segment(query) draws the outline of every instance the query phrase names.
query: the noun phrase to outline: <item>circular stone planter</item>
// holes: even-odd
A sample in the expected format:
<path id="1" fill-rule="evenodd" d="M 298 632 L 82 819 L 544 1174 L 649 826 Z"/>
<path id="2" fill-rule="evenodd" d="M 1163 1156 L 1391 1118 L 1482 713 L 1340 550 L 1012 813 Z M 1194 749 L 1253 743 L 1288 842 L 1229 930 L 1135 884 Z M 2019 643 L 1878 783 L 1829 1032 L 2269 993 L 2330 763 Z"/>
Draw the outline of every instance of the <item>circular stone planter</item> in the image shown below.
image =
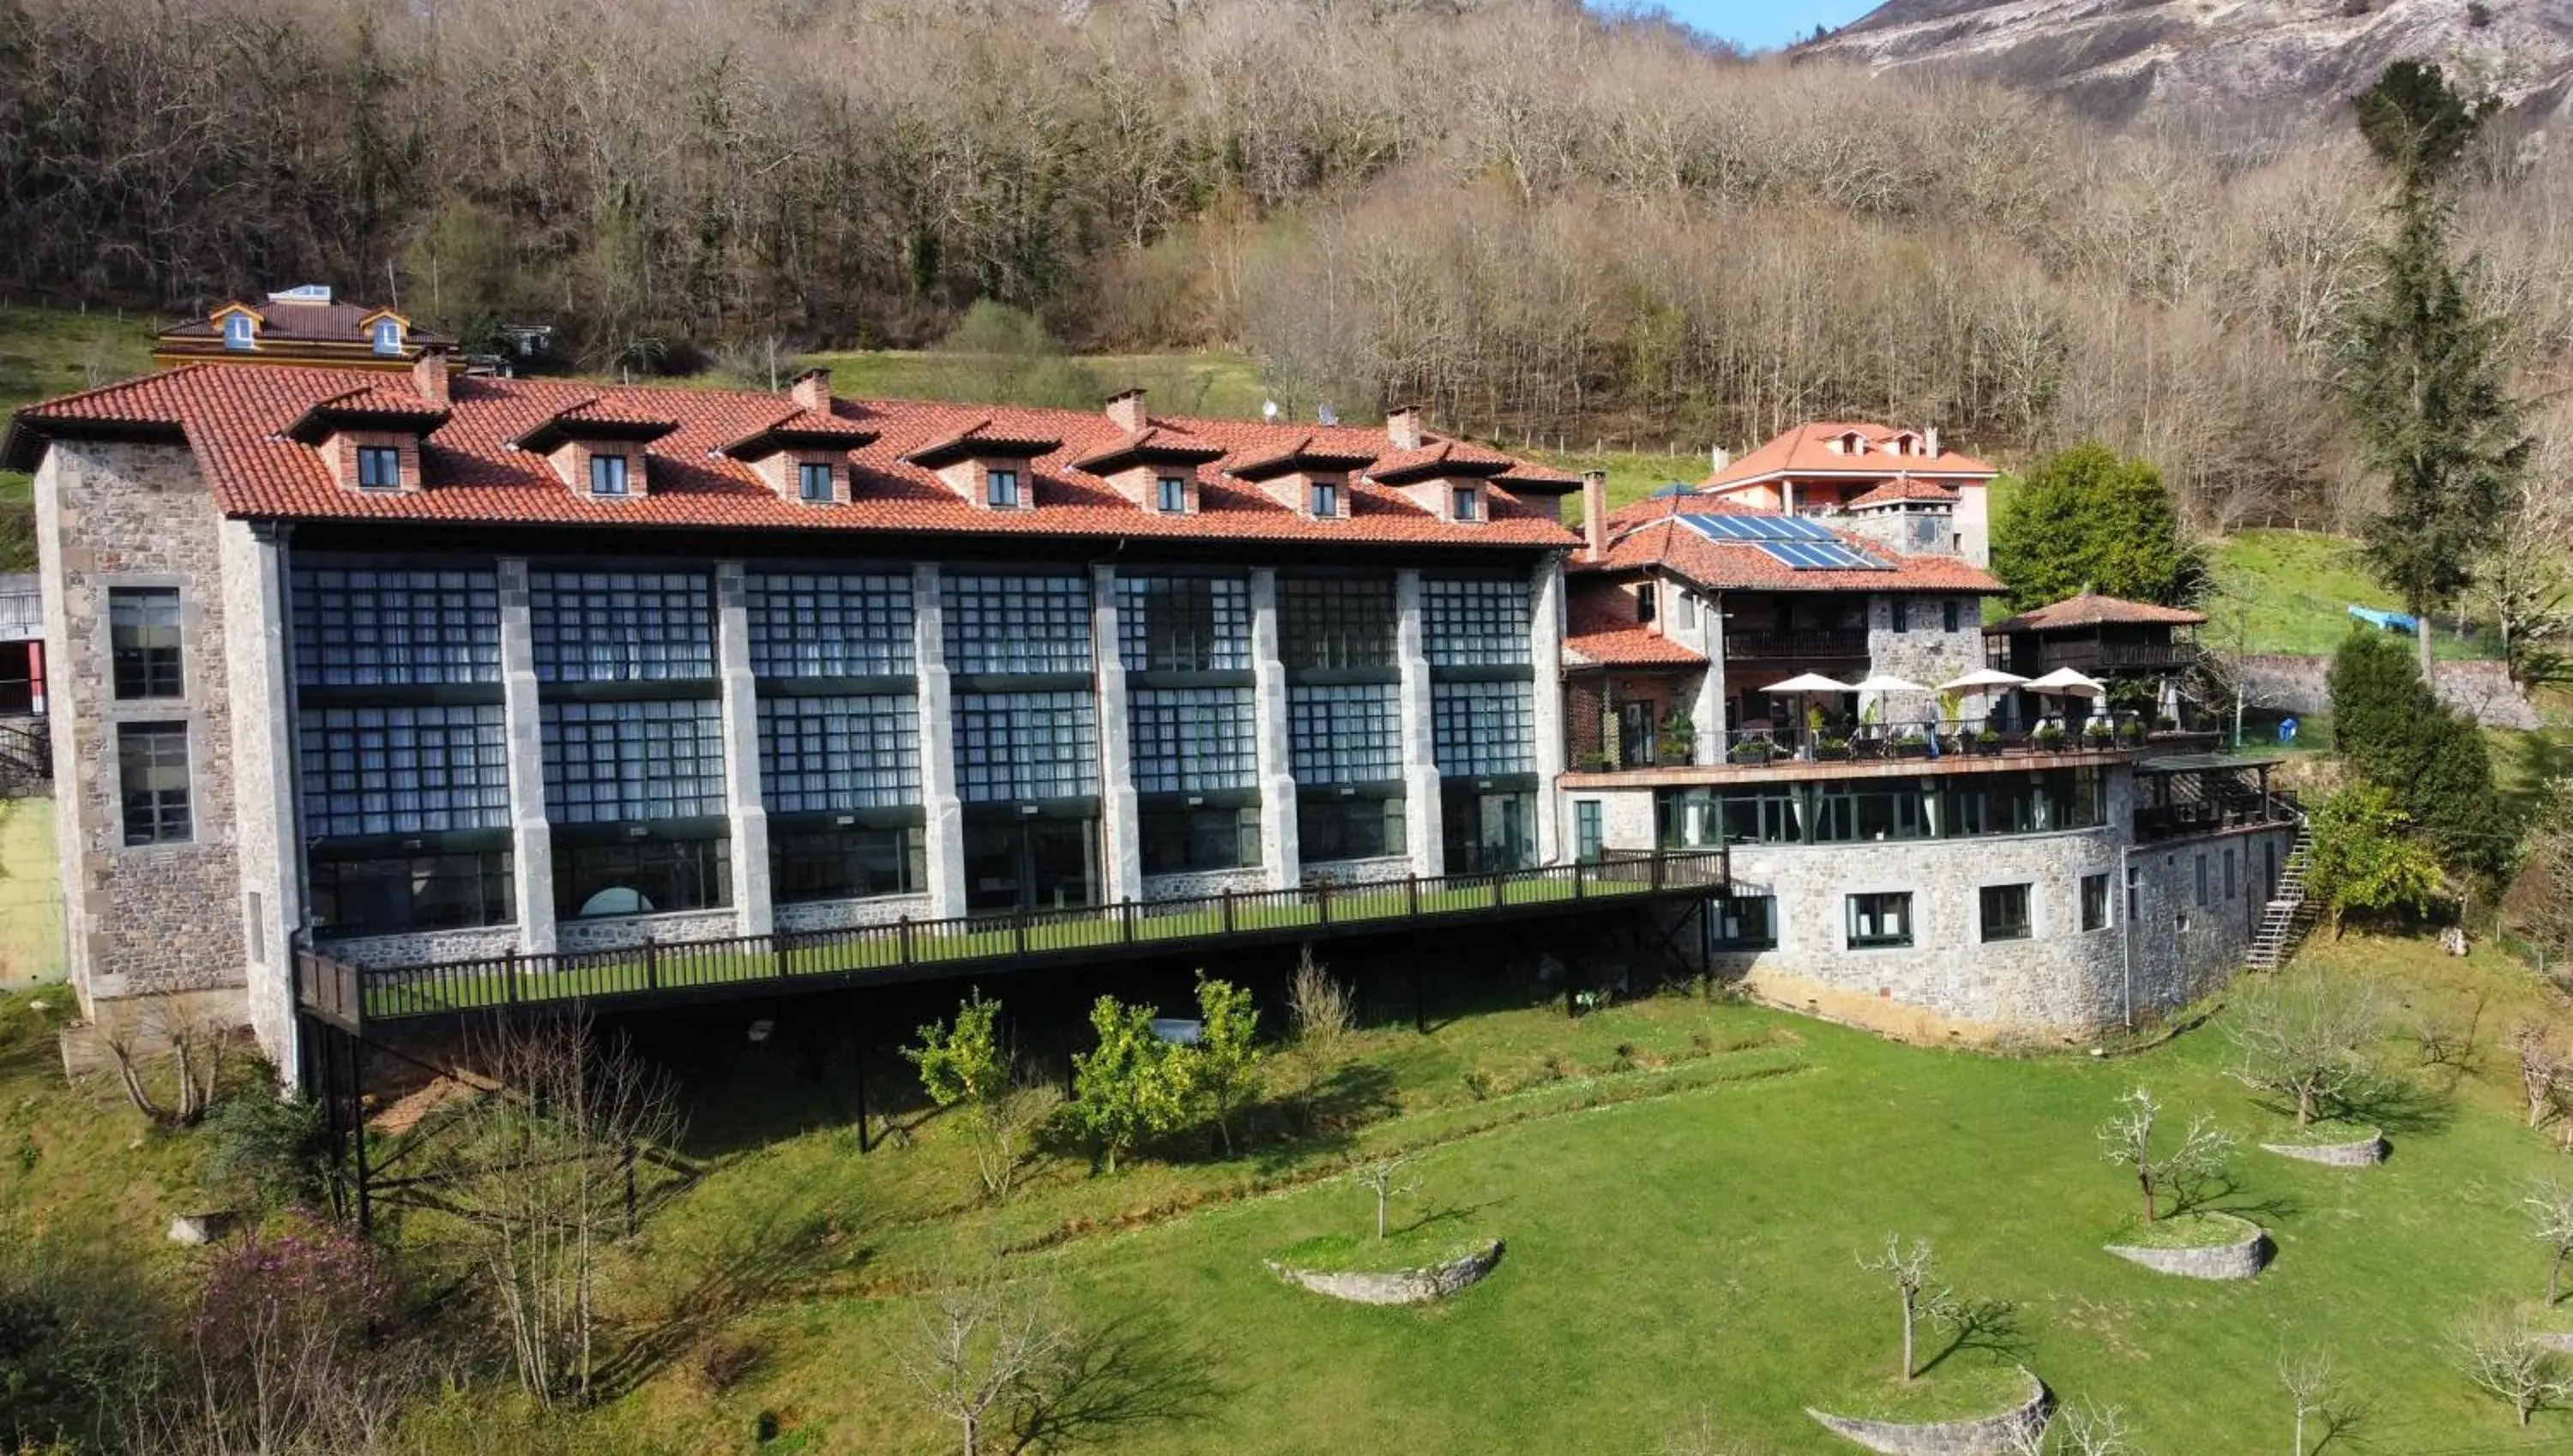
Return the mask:
<path id="1" fill-rule="evenodd" d="M 1442 1263 L 1416 1269 L 1381 1271 L 1316 1270 L 1295 1268 L 1275 1259 L 1267 1261 L 1271 1270 L 1289 1283 L 1341 1300 L 1372 1305 L 1419 1304 L 1447 1297 L 1487 1276 L 1502 1258 L 1504 1240 L 1493 1239 L 1475 1249 Z"/>
<path id="2" fill-rule="evenodd" d="M 2380 1130 L 2368 1129 L 2361 1138 L 2323 1143 L 2293 1142 L 2261 1142 L 2262 1149 L 2280 1155 L 2323 1165 L 2341 1167 L 2363 1167 L 2383 1163 L 2389 1152 L 2389 1145 Z"/>
<path id="3" fill-rule="evenodd" d="M 2110 1243 L 2106 1248 L 2110 1253 L 2158 1272 L 2206 1280 L 2245 1280 L 2255 1277 L 2266 1264 L 2271 1247 L 2265 1230 L 2248 1221 L 2223 1214 L 2197 1215 L 2238 1225 L 2244 1236 L 2224 1243 L 2177 1247 Z"/>
<path id="4" fill-rule="evenodd" d="M 2039 1378 L 2023 1369 L 2029 1392 L 2025 1400 L 2011 1409 L 1987 1416 L 1963 1420 L 1914 1423 L 1861 1419 L 1808 1408 L 1807 1414 L 1826 1429 L 1864 1448 L 1892 1456 L 2008 1456 L 2025 1448 L 2021 1436 L 2032 1429 L 2042 1430 L 2051 1415 L 2051 1394 Z"/>

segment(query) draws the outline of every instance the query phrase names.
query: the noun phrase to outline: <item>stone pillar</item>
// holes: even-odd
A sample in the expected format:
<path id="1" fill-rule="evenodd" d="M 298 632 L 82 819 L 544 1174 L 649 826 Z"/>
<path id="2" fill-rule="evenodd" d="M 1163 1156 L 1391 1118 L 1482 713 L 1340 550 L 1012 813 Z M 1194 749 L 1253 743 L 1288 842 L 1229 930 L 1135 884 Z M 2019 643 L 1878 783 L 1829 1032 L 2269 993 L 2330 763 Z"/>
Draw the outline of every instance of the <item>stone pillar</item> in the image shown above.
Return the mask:
<path id="1" fill-rule="evenodd" d="M 961 808 L 954 757 L 951 684 L 944 651 L 943 608 L 940 568 L 936 563 L 920 563 L 914 567 L 915 648 L 923 801 L 925 816 L 924 844 L 930 917 L 949 918 L 965 915 L 966 895 Z"/>
<path id="2" fill-rule="evenodd" d="M 744 564 L 729 560 L 715 564 L 715 599 L 717 616 L 716 663 L 720 686 L 725 758 L 724 770 L 730 866 L 737 935 L 766 936 L 774 930 L 768 829 L 762 789 L 757 696 L 750 651 Z"/>
<path id="3" fill-rule="evenodd" d="M 1543 866 L 1558 863 L 1563 857 L 1557 783 L 1565 769 L 1566 745 L 1561 648 L 1564 606 L 1563 559 L 1551 554 L 1538 565 L 1532 579 L 1530 597 L 1530 654 L 1532 669 L 1533 767 L 1537 782 L 1537 862 Z"/>
<path id="4" fill-rule="evenodd" d="M 1131 766 L 1130 719 L 1122 651 L 1119 602 L 1115 567 L 1097 566 L 1092 569 L 1096 703 L 1100 749 L 1104 895 L 1110 903 L 1139 900 L 1142 892 L 1139 801 Z"/>
<path id="5" fill-rule="evenodd" d="M 1288 692 L 1282 655 L 1275 569 L 1255 567 L 1250 576 L 1249 593 L 1252 619 L 1257 767 L 1261 795 L 1263 868 L 1271 888 L 1292 888 L 1300 882 L 1300 864 L 1297 834 L 1296 793 L 1288 747 Z"/>
<path id="6" fill-rule="evenodd" d="M 241 882 L 250 1020 L 263 1052 L 290 1081 L 299 1073 L 293 935 L 303 925 L 302 838 L 298 830 L 294 704 L 285 583 L 286 525 L 228 520 L 220 524 L 226 657 L 233 722 L 236 842 Z"/>
<path id="7" fill-rule="evenodd" d="M 1724 604 L 1720 594 L 1699 601 L 1697 641 L 1695 645 L 1708 661 L 1690 714 L 1696 731 L 1692 757 L 1696 765 L 1713 765 L 1725 762 L 1727 725 L 1725 715 L 1728 688 L 1724 656 Z"/>
<path id="8" fill-rule="evenodd" d="M 1398 708 L 1401 732 L 1408 849 L 1413 875 L 1431 879 L 1443 875 L 1443 848 L 1441 782 L 1434 755 L 1432 693 L 1425 651 L 1421 580 L 1417 569 L 1404 569 L 1396 573 L 1397 653 L 1399 668 Z"/>
<path id="9" fill-rule="evenodd" d="M 541 750 L 541 717 L 533 658 L 528 569 L 524 559 L 502 559 L 496 564 L 500 606 L 500 659 L 510 804 L 510 826 L 514 887 L 520 952 L 532 955 L 551 954 L 556 948 L 556 924 Z"/>

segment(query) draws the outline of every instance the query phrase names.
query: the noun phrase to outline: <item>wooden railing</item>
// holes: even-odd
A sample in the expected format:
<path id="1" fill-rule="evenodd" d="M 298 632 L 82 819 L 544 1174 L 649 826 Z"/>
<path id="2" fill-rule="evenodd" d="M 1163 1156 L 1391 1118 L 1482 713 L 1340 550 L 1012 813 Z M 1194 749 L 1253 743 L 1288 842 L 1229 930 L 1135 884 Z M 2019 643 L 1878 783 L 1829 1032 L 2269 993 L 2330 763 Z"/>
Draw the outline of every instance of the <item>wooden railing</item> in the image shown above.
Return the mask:
<path id="1" fill-rule="evenodd" d="M 1867 657 L 1870 649 L 1868 631 L 1859 629 L 1756 630 L 1728 631 L 1723 636 L 1724 656 L 1729 660 L 1785 660 L 1815 658 Z"/>
<path id="2" fill-rule="evenodd" d="M 1569 906 L 1607 899 L 1719 891 L 1727 884 L 1727 857 L 1722 850 L 1611 854 L 1596 862 L 1535 869 L 1296 888 L 1066 910 L 1034 911 L 584 951 L 495 957 L 390 967 L 353 967 L 312 946 L 297 950 L 298 997 L 308 1009 L 348 1025 L 577 1000 L 652 997 L 730 989 L 747 991 L 826 978 L 849 984 L 915 978 L 923 970 L 978 963 L 1095 955 L 1129 948 L 1158 953 L 1231 937 L 1489 915 L 1513 908 Z"/>

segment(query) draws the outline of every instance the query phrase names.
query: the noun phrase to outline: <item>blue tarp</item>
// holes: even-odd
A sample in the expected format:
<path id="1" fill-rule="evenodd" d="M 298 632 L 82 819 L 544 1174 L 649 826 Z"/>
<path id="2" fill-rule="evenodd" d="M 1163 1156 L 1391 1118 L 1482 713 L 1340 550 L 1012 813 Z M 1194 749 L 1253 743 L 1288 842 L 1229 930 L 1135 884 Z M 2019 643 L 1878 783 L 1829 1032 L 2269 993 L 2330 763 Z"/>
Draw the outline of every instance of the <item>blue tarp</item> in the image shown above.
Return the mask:
<path id="1" fill-rule="evenodd" d="M 2417 621 L 2412 615 L 2401 613 L 2361 607 L 2353 604 L 2346 608 L 2352 617 L 2384 630 L 2412 634 L 2417 631 Z"/>

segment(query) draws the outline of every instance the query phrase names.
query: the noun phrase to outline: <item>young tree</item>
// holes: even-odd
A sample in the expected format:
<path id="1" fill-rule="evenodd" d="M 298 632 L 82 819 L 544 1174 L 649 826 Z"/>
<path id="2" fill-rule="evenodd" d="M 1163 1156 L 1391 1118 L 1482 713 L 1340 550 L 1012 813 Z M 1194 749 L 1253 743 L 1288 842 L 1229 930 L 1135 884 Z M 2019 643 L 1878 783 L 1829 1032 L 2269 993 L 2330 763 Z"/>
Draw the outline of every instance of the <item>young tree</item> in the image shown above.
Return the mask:
<path id="1" fill-rule="evenodd" d="M 2476 1388 L 2510 1404 L 2519 1426 L 2526 1428 L 2535 1412 L 2573 1395 L 2573 1375 L 2568 1375 L 2563 1356 L 2541 1341 L 2525 1321 L 2504 1309 L 2488 1307 L 2459 1325 L 2451 1337 L 2451 1351 L 2459 1369 Z"/>
<path id="2" fill-rule="evenodd" d="M 2573 1260 L 2573 1190 L 2558 1180 L 2534 1183 L 2522 1202 L 2530 1221 L 2530 1236 L 2547 1250 L 2550 1259 L 2545 1300 L 2547 1306 L 2553 1307 L 2561 1298 L 2561 1279 L 2568 1262 Z"/>
<path id="3" fill-rule="evenodd" d="M 1901 1314 L 1901 1374 L 1907 1384 L 1917 1376 L 1917 1327 L 1923 1317 L 1944 1317 L 1953 1307 L 1952 1291 L 1938 1281 L 1934 1249 L 1928 1241 L 1917 1239 L 1907 1246 L 1897 1235 L 1889 1235 L 1883 1253 L 1874 1257 L 1862 1256 L 1858 1262 L 1863 1270 L 1884 1275 L 1897 1297 Z"/>
<path id="4" fill-rule="evenodd" d="M 2447 184 L 2456 164 L 2498 103 L 2470 100 L 2449 85 L 2438 67 L 2397 60 L 2356 103 L 2359 127 L 2371 151 L 2395 175 L 2394 234 L 2371 250 L 2379 284 L 2355 304 L 2346 325 L 2339 389 L 2363 458 L 2387 483 L 2387 507 L 2362 521 L 2365 557 L 2372 570 L 2418 617 L 2417 647 L 2422 676 L 2433 675 L 2431 612 L 2452 602 L 2471 580 L 2533 447 L 2507 388 L 2505 347 L 2511 321 L 2478 301 L 2476 267 L 2450 261 L 2448 240 L 2453 208 Z"/>
<path id="5" fill-rule="evenodd" d="M 1258 1015 L 1250 992 L 1221 980 L 1210 980 L 1200 972 L 1197 989 L 1202 1029 L 1199 1041 L 1185 1060 L 1195 1097 L 1203 1101 L 1213 1116 L 1226 1156 L 1234 1152 L 1230 1125 L 1233 1113 L 1256 1093 L 1264 1055 L 1256 1042 Z"/>
<path id="6" fill-rule="evenodd" d="M 938 1105 L 958 1107 L 975 1158 L 978 1180 L 989 1200 L 1004 1203 L 1014 1188 L 1029 1134 L 1050 1114 L 1057 1098 L 1049 1086 L 1014 1073 L 1015 1062 L 999 1037 L 1000 1002 L 984 1000 L 977 988 L 960 1007 L 952 1025 L 933 1023 L 919 1029 L 919 1042 L 900 1053 L 919 1069 L 924 1090 Z"/>
<path id="7" fill-rule="evenodd" d="M 1350 1179 L 1373 1194 L 1375 1206 L 1375 1236 L 1380 1240 L 1388 1236 L 1390 1204 L 1394 1198 L 1417 1191 L 1417 1181 L 1407 1176 L 1411 1163 L 1409 1156 L 1393 1155 L 1371 1160 L 1351 1170 Z"/>
<path id="8" fill-rule="evenodd" d="M 1099 1041 L 1095 1051 L 1075 1055 L 1073 1116 L 1101 1150 L 1108 1174 L 1115 1174 L 1120 1156 L 1144 1137 L 1170 1130 L 1181 1122 L 1187 1107 L 1190 1074 L 1182 1051 L 1161 1040 L 1152 1030 L 1153 1010 L 1147 1006 L 1128 1007 L 1105 995 L 1095 1005 L 1090 1021 Z"/>
<path id="9" fill-rule="evenodd" d="M 1348 1043 L 1356 1028 L 1350 993 L 1315 960 L 1309 945 L 1302 948 L 1288 989 L 1289 1050 L 1300 1119 L 1309 1126 L 1316 1097 L 1348 1055 Z"/>
<path id="10" fill-rule="evenodd" d="M 2028 609 L 2088 590 L 2119 597 L 2175 606 L 2194 603 L 2209 587 L 2208 555 L 2186 535 L 2157 469 L 2148 460 L 2122 458 L 2099 441 L 2087 441 L 2048 457 L 2019 481 L 1995 526 L 1992 550 L 1995 572 L 2014 587 L 2013 606 Z"/>
<path id="11" fill-rule="evenodd" d="M 2353 1413 L 2343 1397 L 2336 1364 L 2327 1351 L 2313 1350 L 2297 1356 L 2280 1355 L 2276 1370 L 2293 1412 L 2291 1456 L 2307 1456 L 2306 1433 L 2309 1423 L 2319 1423 L 2325 1434 L 2315 1449 L 2329 1444 L 2333 1436 L 2350 1422 Z"/>
<path id="12" fill-rule="evenodd" d="M 916 1323 L 909 1340 L 894 1347 L 894 1358 L 909 1377 L 923 1408 L 957 1428 L 963 1456 L 981 1456 L 988 1436 L 1008 1432 L 1020 1409 L 1037 1397 L 1067 1359 L 1074 1335 L 1058 1313 L 1049 1290 L 1036 1282 L 1010 1279 L 993 1258 L 943 1277 L 937 1289 L 916 1302 Z M 988 1449 L 1022 1449 L 995 1441 Z"/>
<path id="13" fill-rule="evenodd" d="M 2559 1111 L 2565 1084 L 2566 1053 L 2549 1028 L 2538 1022 L 2524 1022 L 2515 1030 L 2513 1040 L 2522 1082 L 2527 1126 L 2534 1130 Z"/>
<path id="14" fill-rule="evenodd" d="M 2386 790 L 2367 783 L 2345 787 L 2318 805 L 2309 819 L 2313 840 L 2305 892 L 2322 907 L 2337 937 L 2349 915 L 2422 914 L 2439 893 L 2443 877 L 2434 854 L 2404 831 L 2410 822 Z"/>
<path id="15" fill-rule="evenodd" d="M 2158 1221 L 2161 1194 L 2172 1191 L 2183 1199 L 2211 1180 L 2221 1176 L 2234 1143 L 2204 1114 L 2192 1120 L 2179 1145 L 2166 1152 L 2155 1151 L 2154 1136 L 2160 1105 L 2147 1090 L 2140 1086 L 2121 1098 L 2121 1108 L 2098 1131 L 2107 1159 L 2132 1171 L 2138 1180 L 2145 1223 Z"/>
<path id="16" fill-rule="evenodd" d="M 2248 986 L 2238 1000 L 2227 1034 L 2239 1058 L 2229 1075 L 2247 1087 L 2291 1102 L 2297 1126 L 2347 1110 L 2352 1099 L 2374 1086 L 2381 1076 L 2370 1053 L 2383 1028 L 2383 1013 L 2373 993 L 2363 984 L 2337 977 L 2310 975 Z"/>
<path id="17" fill-rule="evenodd" d="M 2006 1434 L 2010 1456 L 2137 1456 L 2123 1406 L 2085 1404 L 2062 1406 L 2053 1412 L 2017 1422 Z"/>

